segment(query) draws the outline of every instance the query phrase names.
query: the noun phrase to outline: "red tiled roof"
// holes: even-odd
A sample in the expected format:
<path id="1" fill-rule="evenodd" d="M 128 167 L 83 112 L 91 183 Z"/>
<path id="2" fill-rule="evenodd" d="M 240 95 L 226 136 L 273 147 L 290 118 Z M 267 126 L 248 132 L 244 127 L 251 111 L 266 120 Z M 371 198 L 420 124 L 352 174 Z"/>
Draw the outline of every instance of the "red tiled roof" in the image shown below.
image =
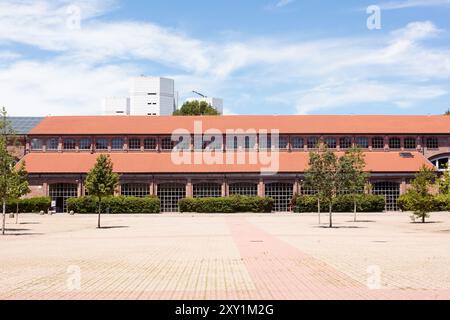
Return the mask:
<path id="1" fill-rule="evenodd" d="M 450 134 L 450 116 L 391 116 L 375 115 L 371 116 L 359 115 L 309 115 L 307 116 L 200 116 L 192 117 L 168 116 L 160 117 L 138 116 L 81 116 L 47 117 L 34 128 L 30 134 L 39 135 L 105 135 L 128 134 L 171 134 L 175 130 L 181 128 L 193 132 L 194 126 L 194 121 L 202 121 L 203 131 L 213 128 L 224 132 L 228 129 L 279 129 L 281 133 L 318 134 Z"/>
<path id="2" fill-rule="evenodd" d="M 145 173 L 150 174 L 169 173 L 260 173 L 262 168 L 269 167 L 258 164 L 238 164 L 229 165 L 225 164 L 201 165 L 190 164 L 175 165 L 171 158 L 171 153 L 111 153 L 111 158 L 113 162 L 115 171 L 119 173 Z M 26 155 L 22 161 L 26 162 L 27 171 L 31 174 L 87 173 L 93 166 L 99 154 L 81 153 L 31 153 Z M 432 164 L 421 154 L 417 152 L 412 153 L 413 157 L 401 157 L 401 152 L 367 152 L 365 159 L 367 164 L 366 168 L 368 172 L 384 172 L 388 173 L 399 172 L 418 172 L 423 165 L 433 168 Z M 281 152 L 279 156 L 279 173 L 298 173 L 303 172 L 308 168 L 309 154 L 305 152 Z"/>

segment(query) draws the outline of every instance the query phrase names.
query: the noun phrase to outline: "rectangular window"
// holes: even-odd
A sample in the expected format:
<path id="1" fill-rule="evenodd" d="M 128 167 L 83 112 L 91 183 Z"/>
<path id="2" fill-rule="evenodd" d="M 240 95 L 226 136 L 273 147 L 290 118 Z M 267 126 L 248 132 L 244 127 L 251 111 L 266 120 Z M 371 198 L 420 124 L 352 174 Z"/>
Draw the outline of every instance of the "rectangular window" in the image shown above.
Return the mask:
<path id="1" fill-rule="evenodd" d="M 308 149 L 313 149 L 318 148 L 318 144 L 319 140 L 317 137 L 309 137 L 307 140 L 307 145 Z"/>
<path id="2" fill-rule="evenodd" d="M 177 150 L 190 150 L 191 138 L 191 136 L 189 135 L 183 135 L 185 136 L 180 136 L 178 141 L 175 142 L 175 146 Z"/>
<path id="3" fill-rule="evenodd" d="M 147 138 L 145 139 L 144 140 L 144 149 L 147 150 L 156 150 L 157 142 L 156 138 Z"/>
<path id="4" fill-rule="evenodd" d="M 384 139 L 383 137 L 374 137 L 372 140 L 372 148 L 375 149 L 384 149 L 385 146 Z"/>
<path id="5" fill-rule="evenodd" d="M 166 137 L 161 140 L 161 149 L 164 150 L 172 150 L 174 148 L 174 144 L 171 138 L 172 137 Z"/>
<path id="6" fill-rule="evenodd" d="M 31 149 L 34 150 L 42 150 L 43 148 L 43 141 L 40 139 L 32 139 L 31 142 Z"/>
<path id="7" fill-rule="evenodd" d="M 344 137 L 340 138 L 340 148 L 343 149 L 347 149 L 352 147 L 352 138 L 348 137 Z"/>
<path id="8" fill-rule="evenodd" d="M 63 146 L 64 150 L 75 150 L 76 148 L 76 143 L 74 139 L 64 139 L 63 142 Z"/>
<path id="9" fill-rule="evenodd" d="M 133 138 L 129 139 L 129 149 L 132 150 L 140 150 L 141 148 L 141 140 L 138 138 Z"/>
<path id="10" fill-rule="evenodd" d="M 337 146 L 337 140 L 334 138 L 333 138 L 330 137 L 325 139 L 325 142 L 328 148 L 333 149 L 335 149 Z"/>
<path id="11" fill-rule="evenodd" d="M 82 138 L 84 139 L 80 139 L 79 144 L 79 149 L 82 150 L 90 150 L 91 148 L 92 143 L 91 139 L 87 138 Z"/>
<path id="12" fill-rule="evenodd" d="M 52 138 L 47 140 L 47 146 L 46 144 L 47 150 L 57 150 L 58 148 L 59 143 L 59 139 L 57 138 Z"/>
<path id="13" fill-rule="evenodd" d="M 438 138 L 434 137 L 430 137 L 432 138 L 427 138 L 426 143 L 428 149 L 438 149 L 439 147 L 439 145 Z"/>
<path id="14" fill-rule="evenodd" d="M 357 137 L 356 140 L 356 145 L 360 148 L 365 149 L 369 148 L 369 141 L 367 137 Z"/>
<path id="15" fill-rule="evenodd" d="M 259 138 L 260 150 L 271 150 L 272 148 L 272 139 L 270 135 L 261 135 Z"/>
<path id="16" fill-rule="evenodd" d="M 279 146 L 278 146 L 280 150 L 286 150 L 288 147 L 289 138 L 285 136 L 280 136 L 279 139 Z"/>
<path id="17" fill-rule="evenodd" d="M 297 150 L 303 150 L 304 148 L 304 139 L 301 137 L 294 137 L 290 139 L 292 140 L 291 141 L 292 149 Z"/>
<path id="18" fill-rule="evenodd" d="M 108 139 L 102 138 L 98 138 L 100 139 L 96 139 L 96 150 L 108 150 Z"/>
<path id="19" fill-rule="evenodd" d="M 399 138 L 393 137 L 395 138 L 390 138 L 389 141 L 389 148 L 392 149 L 400 149 L 401 147 L 401 139 Z"/>
<path id="20" fill-rule="evenodd" d="M 252 135 L 250 136 L 246 136 L 245 139 L 245 144 L 244 146 L 246 150 L 254 150 L 255 148 L 257 138 L 256 135 Z"/>
<path id="21" fill-rule="evenodd" d="M 111 142 L 111 146 L 112 150 L 123 150 L 124 144 L 124 139 L 122 138 L 113 138 Z"/>
<path id="22" fill-rule="evenodd" d="M 404 143 L 404 145 L 405 149 L 409 149 L 410 150 L 416 149 L 416 140 L 415 138 L 409 137 L 410 138 L 405 138 Z"/>

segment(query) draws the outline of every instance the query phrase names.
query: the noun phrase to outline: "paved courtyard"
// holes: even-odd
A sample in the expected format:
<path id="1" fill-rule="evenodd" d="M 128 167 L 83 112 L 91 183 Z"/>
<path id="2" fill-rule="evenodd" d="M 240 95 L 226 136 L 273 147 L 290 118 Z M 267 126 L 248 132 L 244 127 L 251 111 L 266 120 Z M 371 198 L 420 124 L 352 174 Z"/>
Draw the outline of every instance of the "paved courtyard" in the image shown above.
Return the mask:
<path id="1" fill-rule="evenodd" d="M 351 214 L 335 215 L 336 228 L 330 229 L 318 226 L 317 215 L 274 214 L 270 215 L 131 215 L 103 216 L 104 229 L 96 230 L 96 215 L 81 216 L 57 215 L 52 216 L 22 215 L 18 226 L 8 217 L 8 235 L 0 238 L 0 299 L 450 299 L 450 214 L 434 214 L 427 224 L 413 224 L 407 213 L 359 215 L 360 222 L 354 223 Z M 322 221 L 326 227 L 326 216 Z"/>

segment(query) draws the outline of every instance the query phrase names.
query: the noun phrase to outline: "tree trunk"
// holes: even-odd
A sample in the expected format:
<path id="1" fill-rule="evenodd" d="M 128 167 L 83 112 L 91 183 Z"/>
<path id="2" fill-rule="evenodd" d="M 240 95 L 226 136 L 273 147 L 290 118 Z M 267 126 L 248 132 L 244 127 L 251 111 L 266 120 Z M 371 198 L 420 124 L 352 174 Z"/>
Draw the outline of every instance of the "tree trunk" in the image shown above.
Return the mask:
<path id="1" fill-rule="evenodd" d="M 6 201 L 7 200 L 3 199 L 3 203 L 2 220 L 2 235 L 5 235 L 6 219 Z"/>
<path id="2" fill-rule="evenodd" d="M 423 215 L 422 218 L 422 223 L 425 223 L 426 222 L 425 218 L 426 219 L 425 215 Z"/>
<path id="3" fill-rule="evenodd" d="M 318 198 L 318 220 L 320 226 L 321 223 L 321 209 L 320 202 L 320 198 Z"/>
<path id="4" fill-rule="evenodd" d="M 16 224 L 18 224 L 19 209 L 19 204 L 17 201 L 16 210 Z"/>
<path id="5" fill-rule="evenodd" d="M 330 200 L 329 209 L 329 227 L 331 228 L 333 227 L 332 212 L 332 200 Z"/>
<path id="6" fill-rule="evenodd" d="M 98 224 L 97 228 L 100 229 L 101 229 L 101 199 L 99 199 L 98 215 Z"/>
<path id="7" fill-rule="evenodd" d="M 357 203 L 355 198 L 354 203 L 354 222 L 357 222 Z"/>

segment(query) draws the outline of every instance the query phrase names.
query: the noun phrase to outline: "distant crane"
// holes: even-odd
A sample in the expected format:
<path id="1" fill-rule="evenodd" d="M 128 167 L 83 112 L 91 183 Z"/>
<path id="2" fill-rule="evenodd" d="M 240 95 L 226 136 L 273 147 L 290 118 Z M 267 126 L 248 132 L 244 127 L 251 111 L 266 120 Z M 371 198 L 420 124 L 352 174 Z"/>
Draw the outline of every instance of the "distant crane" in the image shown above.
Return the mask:
<path id="1" fill-rule="evenodd" d="M 195 94 L 196 94 L 202 97 L 202 98 L 206 98 L 208 97 L 198 92 L 193 90 L 192 92 Z"/>

